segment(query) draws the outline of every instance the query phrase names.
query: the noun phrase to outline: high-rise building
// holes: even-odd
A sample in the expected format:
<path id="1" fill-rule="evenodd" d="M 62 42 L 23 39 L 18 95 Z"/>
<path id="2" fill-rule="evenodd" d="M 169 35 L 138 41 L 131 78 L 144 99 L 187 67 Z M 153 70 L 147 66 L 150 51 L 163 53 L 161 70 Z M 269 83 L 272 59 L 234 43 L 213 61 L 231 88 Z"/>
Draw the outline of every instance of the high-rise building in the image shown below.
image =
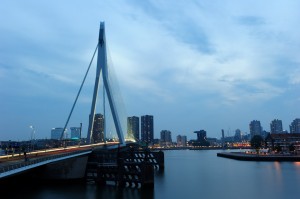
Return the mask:
<path id="1" fill-rule="evenodd" d="M 297 118 L 294 120 L 293 121 L 290 126 L 290 133 L 300 133 L 300 119 L 298 118 Z"/>
<path id="2" fill-rule="evenodd" d="M 139 139 L 139 117 L 135 116 L 131 116 L 133 117 L 128 117 L 127 120 L 127 133 L 129 138 L 132 138 L 136 140 L 137 141 L 139 141 L 140 137 Z"/>
<path id="3" fill-rule="evenodd" d="M 187 136 L 178 135 L 177 138 L 177 146 L 186 147 L 187 145 Z"/>
<path id="4" fill-rule="evenodd" d="M 197 141 L 201 142 L 206 141 L 206 131 L 205 130 L 201 130 L 199 131 L 195 131 L 193 132 L 197 134 Z"/>
<path id="5" fill-rule="evenodd" d="M 146 143 L 148 144 L 152 144 L 153 142 L 154 136 L 154 132 L 153 116 L 151 115 L 143 115 L 145 116 L 141 116 L 141 141 Z"/>
<path id="6" fill-rule="evenodd" d="M 250 135 L 252 140 L 252 138 L 255 134 L 256 135 L 261 135 L 262 131 L 262 129 L 260 121 L 256 120 L 254 120 L 250 122 L 249 126 L 250 130 Z"/>
<path id="7" fill-rule="evenodd" d="M 242 133 L 240 129 L 236 129 L 234 139 L 235 142 L 241 142 L 242 140 Z"/>
<path id="8" fill-rule="evenodd" d="M 103 142 L 104 142 L 104 116 L 102 114 L 98 113 L 99 114 L 95 114 L 94 121 L 92 137 L 94 143 Z"/>
<path id="9" fill-rule="evenodd" d="M 275 120 L 271 121 L 270 126 L 270 133 L 273 134 L 279 134 L 283 132 L 282 121 L 277 119 L 273 119 Z"/>
<path id="10" fill-rule="evenodd" d="M 70 127 L 71 133 L 71 139 L 80 139 L 81 137 L 81 127 Z"/>
<path id="11" fill-rule="evenodd" d="M 52 128 L 51 131 L 51 139 L 60 140 L 62 132 L 63 132 L 63 128 L 59 127 L 55 128 Z M 67 134 L 67 129 L 65 129 L 64 133 L 63 138 L 66 138 Z"/>
<path id="12" fill-rule="evenodd" d="M 172 144 L 171 131 L 167 130 L 162 130 L 160 133 L 160 145 L 163 146 L 171 145 Z"/>
<path id="13" fill-rule="evenodd" d="M 160 133 L 161 136 L 160 139 L 162 142 L 172 142 L 171 133 L 171 131 L 167 130 L 162 130 Z"/>
<path id="14" fill-rule="evenodd" d="M 221 138 L 222 143 L 222 147 L 224 147 L 225 139 L 224 133 L 224 129 L 221 130 L 222 134 L 222 140 Z"/>

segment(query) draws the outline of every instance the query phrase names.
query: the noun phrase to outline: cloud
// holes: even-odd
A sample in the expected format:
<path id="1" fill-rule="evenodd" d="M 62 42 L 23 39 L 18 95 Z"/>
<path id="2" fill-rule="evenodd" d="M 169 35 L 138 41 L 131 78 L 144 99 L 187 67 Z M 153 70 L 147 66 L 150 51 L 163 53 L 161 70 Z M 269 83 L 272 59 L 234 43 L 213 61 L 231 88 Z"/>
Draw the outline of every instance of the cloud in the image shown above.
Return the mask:
<path id="1" fill-rule="evenodd" d="M 264 82 L 264 78 L 269 74 L 276 75 L 272 66 L 263 67 L 269 61 L 264 58 L 265 53 L 270 54 L 269 49 L 261 49 L 262 45 L 254 38 L 250 38 L 251 34 L 239 28 L 237 25 L 258 26 L 266 28 L 267 23 L 263 18 L 253 15 L 245 15 L 237 16 L 234 12 L 231 16 L 239 22 L 230 20 L 225 11 L 219 13 L 215 16 L 207 10 L 207 4 L 187 3 L 179 2 L 166 13 L 169 4 L 162 2 L 145 2 L 141 4 L 112 4 L 113 8 L 121 11 L 113 13 L 111 17 L 119 20 L 118 27 L 107 23 L 107 33 L 110 45 L 113 50 L 112 57 L 118 68 L 119 79 L 129 87 L 139 90 L 147 90 L 154 95 L 165 96 L 160 93 L 170 93 L 164 97 L 172 96 L 172 86 L 181 86 L 185 85 L 187 89 L 195 89 L 211 93 L 218 93 L 226 99 L 239 99 L 237 91 L 243 89 L 242 85 L 228 83 L 243 80 L 245 84 L 250 81 L 254 88 L 257 82 Z M 65 40 L 65 44 L 57 43 L 59 37 L 63 36 L 61 32 L 61 25 L 50 22 L 47 27 L 43 23 L 49 13 L 32 13 L 28 12 L 25 16 L 31 21 L 33 27 L 39 26 L 42 31 L 37 40 L 44 43 L 44 47 L 40 46 L 36 48 L 44 51 L 42 57 L 49 56 L 49 52 L 59 60 L 35 64 L 26 67 L 30 70 L 62 83 L 73 84 L 81 77 L 78 71 L 79 64 L 72 65 L 75 70 L 61 70 L 61 67 L 67 67 L 62 60 L 67 58 L 69 63 L 73 59 L 80 61 L 83 66 L 85 61 L 89 61 L 88 49 L 84 49 L 85 59 L 75 57 L 81 52 L 77 47 L 70 51 L 64 50 L 71 47 L 65 46 L 70 40 Z M 216 17 L 223 17 L 225 21 L 219 21 Z M 227 28 L 220 32 L 219 26 Z M 36 33 L 28 36 L 32 39 Z M 63 15 L 62 11 L 58 11 L 59 15 Z M 256 49 L 264 50 L 256 53 Z M 223 79 L 227 84 L 219 82 Z M 251 92 L 245 88 L 245 93 Z M 122 35 L 118 34 L 122 29 Z M 245 34 L 246 37 L 237 34 Z M 72 28 L 69 24 L 68 28 Z"/>
<path id="2" fill-rule="evenodd" d="M 236 37 L 234 41 L 228 40 L 223 35 L 231 35 L 232 31 L 234 34 L 238 24 L 233 21 L 224 21 L 229 28 L 220 33 L 213 29 L 209 37 L 201 33 L 202 28 L 193 23 L 196 19 L 187 23 L 188 19 L 184 19 L 174 22 L 173 27 L 166 25 L 171 19 L 166 17 L 161 13 L 156 14 L 152 18 L 144 13 L 140 13 L 133 29 L 137 32 L 135 28 L 139 28 L 138 32 L 142 35 L 130 41 L 131 50 L 136 52 L 126 58 L 132 59 L 128 65 L 124 61 L 126 70 L 124 78 L 129 77 L 126 82 L 137 88 L 148 89 L 154 91 L 159 84 L 152 80 L 163 83 L 159 85 L 162 90 L 173 90 L 166 86 L 165 81 L 173 82 L 173 86 L 185 85 L 188 89 L 194 89 L 208 93 L 216 93 L 224 97 L 225 100 L 245 101 L 245 99 L 241 98 L 241 94 L 251 96 L 251 100 L 255 99 L 262 100 L 271 98 L 283 92 L 280 87 L 272 86 L 267 80 L 280 75 L 276 73 L 276 66 L 271 66 L 270 58 L 264 58 L 272 52 L 267 49 L 263 49 L 263 51 L 256 51 L 264 44 L 260 44 L 260 40 L 255 41 L 255 38 L 248 39 L 241 36 Z M 209 41 L 215 44 L 212 53 L 207 54 L 207 51 L 200 48 L 193 48 L 192 41 L 196 44 L 205 41 Z M 240 19 L 248 25 L 264 25 L 266 24 L 262 18 L 241 16 Z M 196 37 L 191 37 L 189 43 L 184 32 L 195 33 Z M 262 85 L 271 92 L 263 92 L 255 90 Z M 149 22 L 147 27 L 140 22 Z M 144 44 L 141 50 L 139 43 L 142 42 Z M 156 8 L 152 8 L 145 13 L 148 13 Z M 160 50 L 167 46 L 168 50 Z M 125 53 L 129 54 L 123 50 L 119 55 Z M 220 80 L 227 81 L 227 83 L 221 83 Z M 239 81 L 243 81 L 243 84 L 238 84 Z M 122 61 L 127 60 L 123 56 Z M 185 30 L 181 33 L 180 34 L 180 30 Z M 164 66 L 157 68 L 158 65 Z M 201 24 L 201 18 L 198 22 Z M 246 32 L 246 35 L 252 36 Z M 206 43 L 205 46 L 211 46 Z M 210 20 L 214 21 L 214 17 Z M 246 100 L 250 100 L 249 96 Z"/>

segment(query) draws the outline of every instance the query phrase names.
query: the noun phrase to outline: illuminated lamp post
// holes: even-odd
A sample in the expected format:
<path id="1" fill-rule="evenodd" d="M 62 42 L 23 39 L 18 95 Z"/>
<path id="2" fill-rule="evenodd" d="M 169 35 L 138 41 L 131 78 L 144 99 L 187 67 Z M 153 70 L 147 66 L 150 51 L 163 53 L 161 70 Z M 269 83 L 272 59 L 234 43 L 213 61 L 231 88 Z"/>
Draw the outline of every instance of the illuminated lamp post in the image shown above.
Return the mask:
<path id="1" fill-rule="evenodd" d="M 33 139 L 35 139 L 35 127 L 32 125 L 31 125 L 28 127 L 32 129 L 31 134 L 31 150 L 33 151 L 34 150 Z"/>

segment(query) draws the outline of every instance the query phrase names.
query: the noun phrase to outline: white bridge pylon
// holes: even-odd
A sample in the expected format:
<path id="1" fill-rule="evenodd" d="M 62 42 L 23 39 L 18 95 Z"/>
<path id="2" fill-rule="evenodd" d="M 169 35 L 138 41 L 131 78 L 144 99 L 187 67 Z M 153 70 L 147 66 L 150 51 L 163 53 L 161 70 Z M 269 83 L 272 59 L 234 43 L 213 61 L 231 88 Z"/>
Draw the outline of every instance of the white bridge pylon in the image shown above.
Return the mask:
<path id="1" fill-rule="evenodd" d="M 102 71 L 102 76 L 103 80 L 104 88 L 106 92 L 115 127 L 119 140 L 120 145 L 125 145 L 124 135 L 123 132 L 120 121 L 120 116 L 117 109 L 115 99 L 113 95 L 112 89 L 108 75 L 107 52 L 106 43 L 105 30 L 105 26 L 104 22 L 100 22 L 100 27 L 98 43 L 98 51 L 97 66 L 95 83 L 94 87 L 93 98 L 90 115 L 89 120 L 89 124 L 87 138 L 87 142 L 90 143 L 92 142 L 93 130 L 95 114 L 96 105 L 99 87 L 100 79 L 100 75 Z"/>

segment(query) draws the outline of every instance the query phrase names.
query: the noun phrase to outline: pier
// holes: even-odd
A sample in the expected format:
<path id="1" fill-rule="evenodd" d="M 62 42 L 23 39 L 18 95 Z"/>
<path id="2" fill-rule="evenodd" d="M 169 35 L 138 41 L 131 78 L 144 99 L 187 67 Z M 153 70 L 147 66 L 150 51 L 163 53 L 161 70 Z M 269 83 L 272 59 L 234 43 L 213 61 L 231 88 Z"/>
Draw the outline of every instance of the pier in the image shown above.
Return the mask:
<path id="1" fill-rule="evenodd" d="M 94 182 L 103 185 L 108 184 L 123 187 L 131 187 L 135 188 L 146 187 L 154 187 L 154 170 L 164 171 L 164 154 L 162 151 L 156 152 L 149 151 L 148 149 L 136 149 L 127 147 L 122 149 L 118 148 L 118 149 L 108 151 L 106 150 L 96 150 L 91 153 L 88 160 L 86 172 L 86 180 L 89 182 Z"/>
<path id="2" fill-rule="evenodd" d="M 221 153 L 217 153 L 217 156 L 220 157 L 233 159 L 237 160 L 248 161 L 290 161 L 288 162 L 295 161 L 300 162 L 300 156 L 298 155 L 293 155 L 275 154 L 249 154 L 238 152 L 223 152 Z"/>

